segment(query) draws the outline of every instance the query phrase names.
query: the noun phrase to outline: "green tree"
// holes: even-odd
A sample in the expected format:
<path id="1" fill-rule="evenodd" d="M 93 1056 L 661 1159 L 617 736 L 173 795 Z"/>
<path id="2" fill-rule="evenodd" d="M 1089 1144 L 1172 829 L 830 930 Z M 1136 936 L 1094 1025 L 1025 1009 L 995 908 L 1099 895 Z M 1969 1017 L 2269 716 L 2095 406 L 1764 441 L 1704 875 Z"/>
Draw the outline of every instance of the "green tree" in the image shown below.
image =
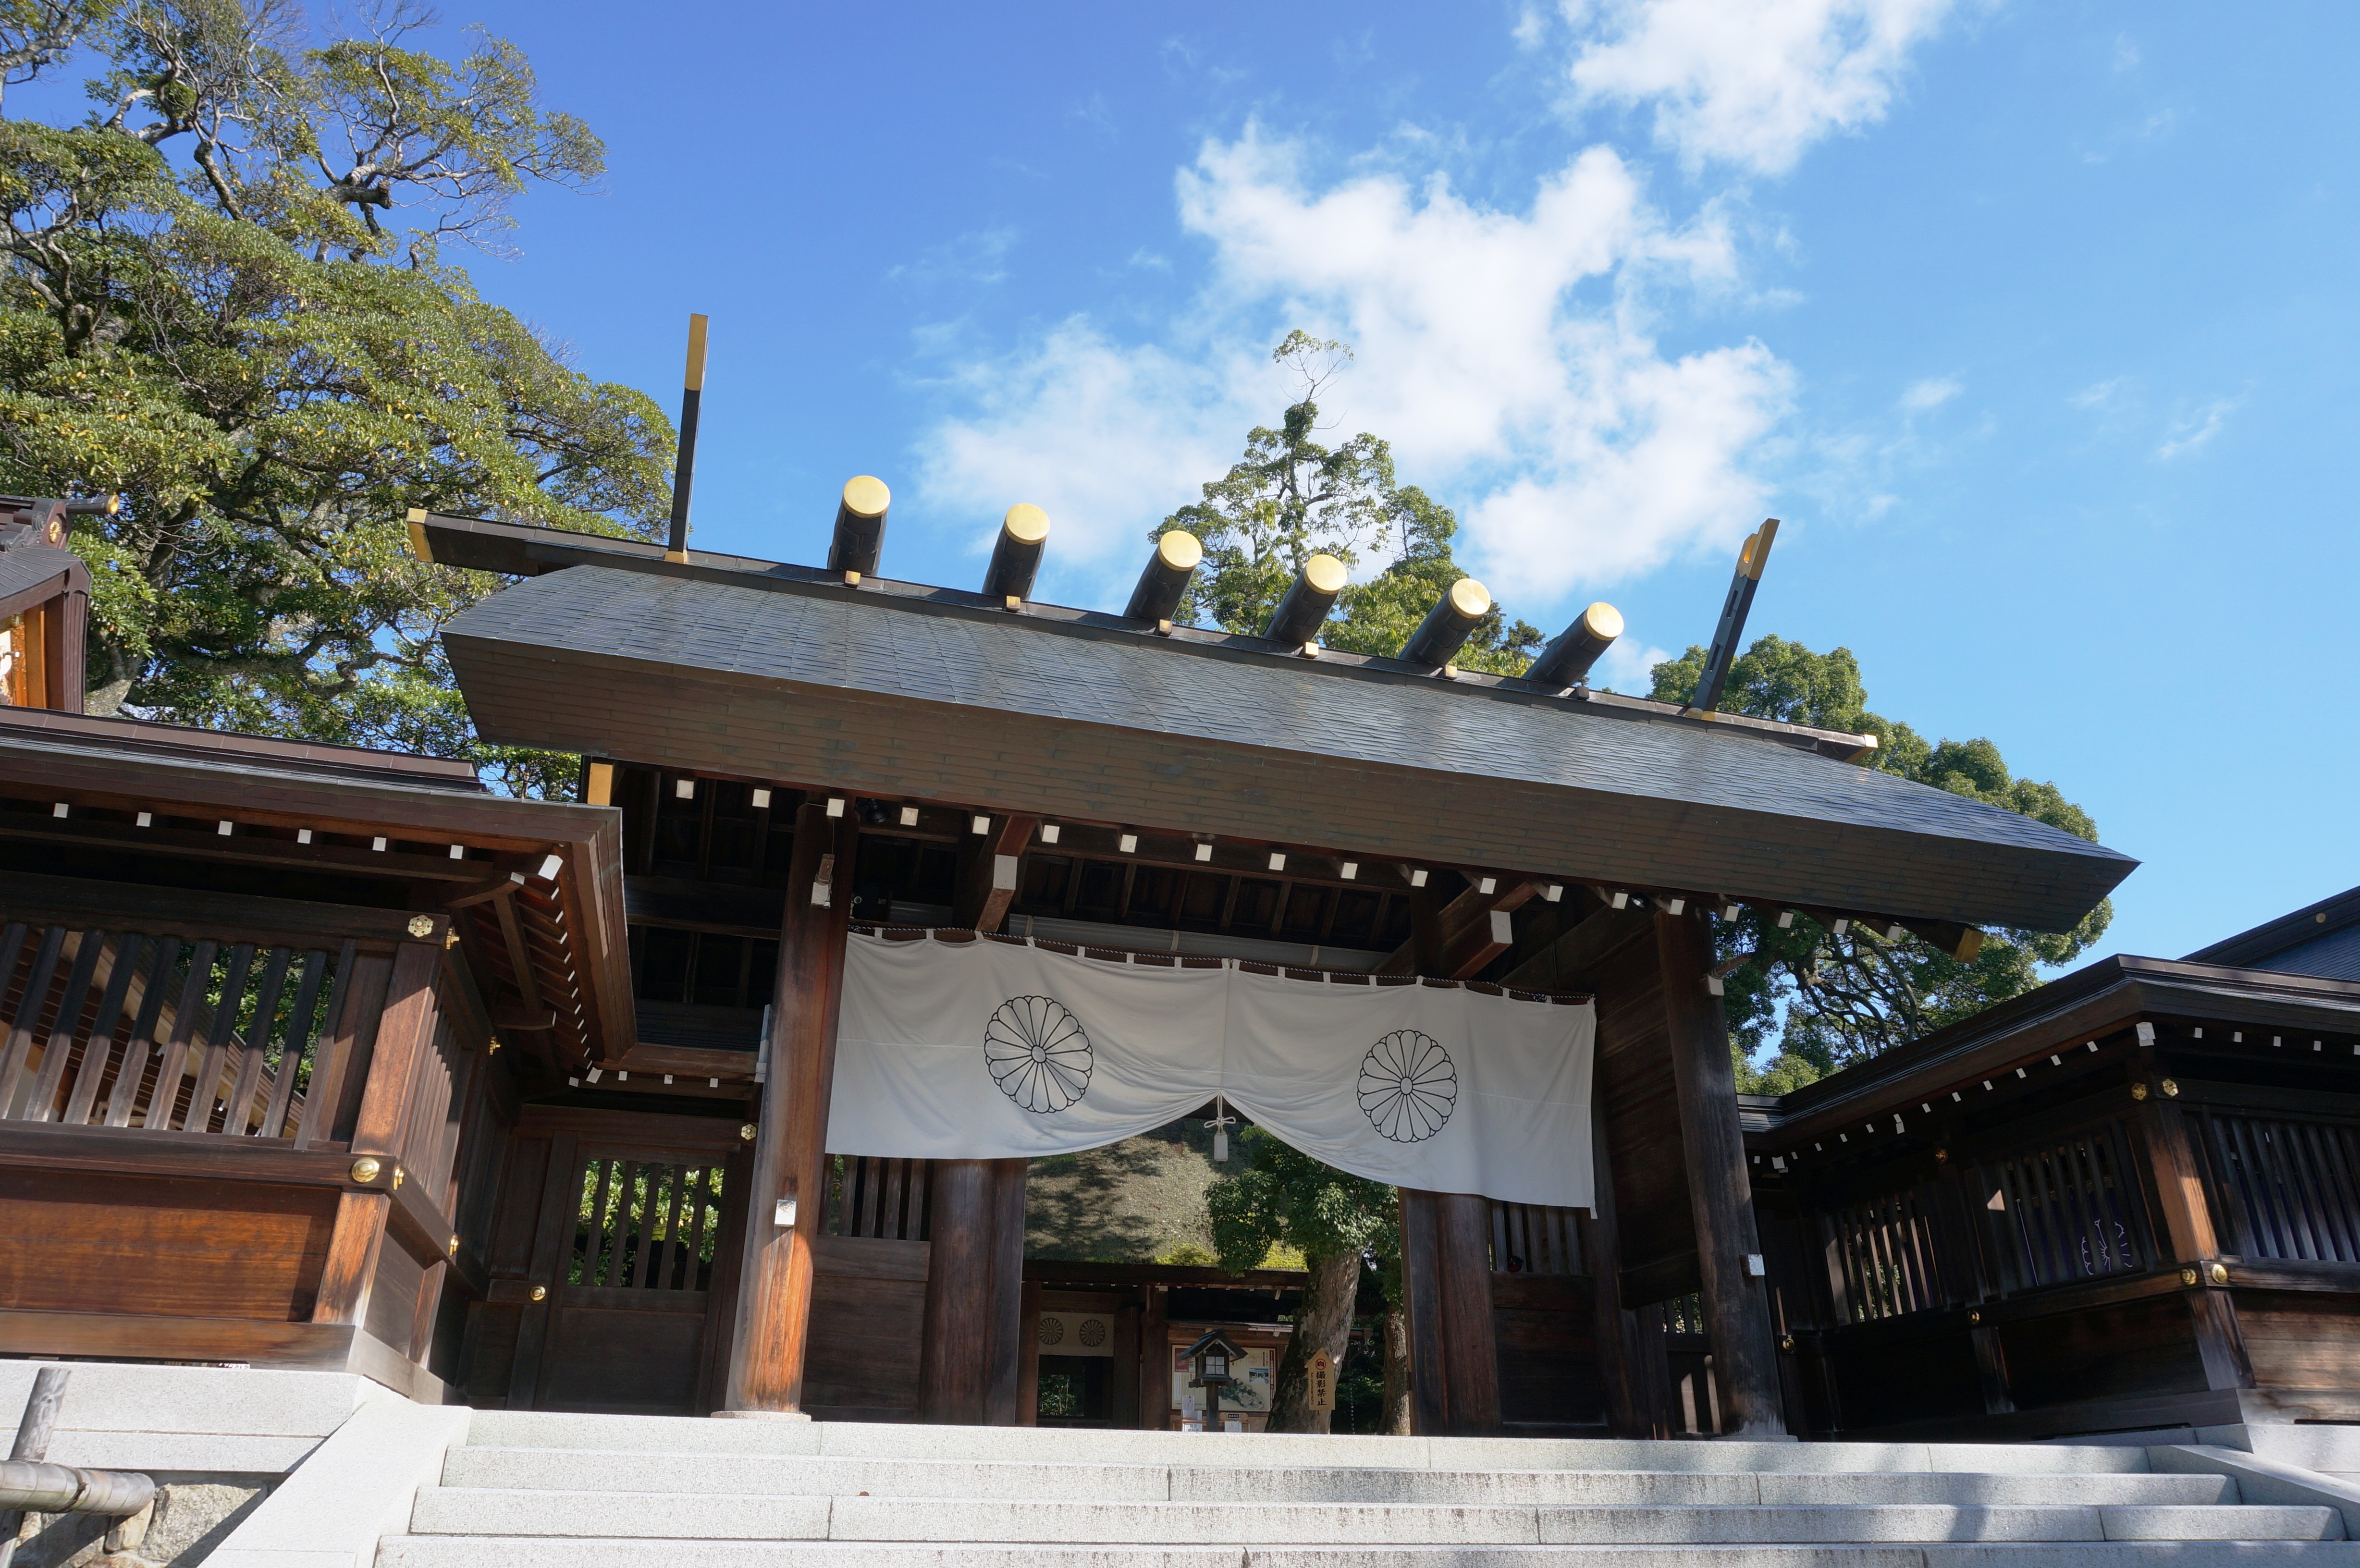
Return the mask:
<path id="1" fill-rule="evenodd" d="M 1239 1141 L 1247 1162 L 1243 1171 L 1217 1177 L 1207 1190 L 1207 1204 L 1220 1266 L 1236 1274 L 1257 1267 L 1276 1248 L 1298 1250 L 1306 1260 L 1308 1278 L 1303 1302 L 1275 1377 L 1268 1431 L 1328 1432 L 1331 1412 L 1307 1410 L 1306 1367 L 1313 1353 L 1325 1348 L 1339 1368 L 1343 1364 L 1365 1258 L 1397 1252 L 1396 1198 L 1393 1187 L 1341 1173 L 1296 1150 L 1258 1127 L 1247 1127 Z"/>
<path id="2" fill-rule="evenodd" d="M 287 0 L 0 0 L 0 63 L 19 81 L 62 58 L 60 29 L 85 42 L 105 65 L 86 85 L 96 108 L 77 125 L 1 119 L 0 493 L 123 495 L 121 513 L 78 522 L 73 546 L 93 565 L 92 709 L 468 757 L 519 792 L 546 792 L 570 780 L 569 759 L 486 746 L 473 734 L 434 634 L 497 581 L 411 559 L 402 516 L 410 506 L 650 537 L 669 506 L 670 423 L 642 394 L 574 372 L 560 347 L 480 297 L 442 251 L 450 241 L 497 251 L 508 198 L 532 181 L 584 186 L 602 170 L 601 145 L 577 119 L 539 109 L 530 64 L 506 41 L 476 36 L 455 61 L 410 46 L 421 15 L 399 9 L 321 49 L 296 49 Z"/>
<path id="3" fill-rule="evenodd" d="M 1320 443 L 1317 397 L 1352 359 L 1349 345 L 1313 337 L 1298 329 L 1273 351 L 1273 361 L 1295 371 L 1303 390 L 1276 428 L 1257 427 L 1249 432 L 1244 457 L 1221 478 L 1204 485 L 1202 501 L 1174 511 L 1156 530 L 1185 528 L 1205 544 L 1206 561 L 1178 614 L 1192 624 L 1210 623 L 1235 634 L 1258 635 L 1306 558 L 1324 551 L 1352 566 L 1370 554 L 1391 558 L 1382 573 L 1347 587 L 1321 637 L 1327 647 L 1370 655 L 1394 655 L 1448 586 L 1468 574 L 1451 558 L 1458 518 L 1417 487 L 1399 485 L 1389 443 L 1365 431 L 1333 448 Z M 1542 633 L 1521 620 L 1510 623 L 1496 602 L 1459 658 L 1461 667 L 1504 674 L 1519 672 L 1542 645 Z"/>
<path id="4" fill-rule="evenodd" d="M 1892 942 L 1854 924 L 1841 937 L 1799 914 L 1788 930 L 1748 908 L 1736 923 L 1715 927 L 1741 1089 L 1780 1094 L 2030 989 L 2040 983 L 2040 969 L 2068 963 L 2098 941 L 2112 919 L 2109 899 L 2067 933 L 1994 929 L 1972 959 L 1961 963 L 1908 933 Z M 2052 784 L 2014 777 L 1990 739 L 1928 743 L 1913 729 L 1869 711 L 1857 659 L 1847 648 L 1822 654 L 1771 635 L 1756 641 L 1733 665 L 1721 706 L 1755 716 L 1876 736 L 1879 743 L 1860 763 L 2029 816 L 2094 843 L 2098 832 L 2090 815 Z M 1691 646 L 1683 657 L 1654 667 L 1654 697 L 1685 702 L 1701 675 L 1704 649 Z M 1775 1039 L 1779 1055 L 1758 1073 L 1747 1059 Z"/>

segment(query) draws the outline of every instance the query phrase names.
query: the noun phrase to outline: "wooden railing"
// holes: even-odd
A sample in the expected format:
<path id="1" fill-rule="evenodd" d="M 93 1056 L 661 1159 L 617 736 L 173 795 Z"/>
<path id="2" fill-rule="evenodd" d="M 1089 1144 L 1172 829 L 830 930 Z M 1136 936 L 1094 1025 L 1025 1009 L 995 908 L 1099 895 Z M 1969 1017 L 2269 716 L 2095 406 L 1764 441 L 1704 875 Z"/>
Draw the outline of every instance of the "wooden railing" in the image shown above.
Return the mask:
<path id="1" fill-rule="evenodd" d="M 2275 1260 L 2360 1263 L 2360 1129 L 2348 1123 L 2237 1113 L 2196 1107 L 2206 1160 L 2207 1195 L 2223 1247 L 2243 1257 Z"/>
<path id="2" fill-rule="evenodd" d="M 0 1055 L 0 1118 L 289 1139 L 302 1148 L 324 1139 L 354 1048 L 351 996 L 357 946 L 353 941 L 309 948 L 177 935 L 17 923 L 0 926 L 0 1001 L 7 1027 Z"/>
<path id="3" fill-rule="evenodd" d="M 2142 1234 L 2141 1205 L 2130 1188 L 2130 1167 L 2118 1123 L 2109 1122 L 2070 1136 L 2052 1138 L 2012 1155 L 1980 1162 L 1985 1221 L 2008 1289 L 2018 1290 L 2145 1270 L 2149 1265 Z"/>
<path id="4" fill-rule="evenodd" d="M 706 1290 L 720 1239 L 723 1166 L 671 1160 L 639 1160 L 592 1153 L 584 1160 L 582 1199 L 572 1245 L 567 1283 L 572 1285 L 676 1291 Z"/>
<path id="5" fill-rule="evenodd" d="M 1902 1315 L 1946 1304 L 1948 1294 L 1931 1217 L 1932 1193 L 1915 1187 L 1843 1203 L 1821 1213 L 1819 1220 L 1836 1312 L 1841 1322 L 1860 1323 Z"/>
<path id="6" fill-rule="evenodd" d="M 867 1157 L 834 1156 L 824 1235 L 895 1240 L 922 1241 L 929 1238 L 929 1162 L 922 1160 L 898 1160 Z"/>

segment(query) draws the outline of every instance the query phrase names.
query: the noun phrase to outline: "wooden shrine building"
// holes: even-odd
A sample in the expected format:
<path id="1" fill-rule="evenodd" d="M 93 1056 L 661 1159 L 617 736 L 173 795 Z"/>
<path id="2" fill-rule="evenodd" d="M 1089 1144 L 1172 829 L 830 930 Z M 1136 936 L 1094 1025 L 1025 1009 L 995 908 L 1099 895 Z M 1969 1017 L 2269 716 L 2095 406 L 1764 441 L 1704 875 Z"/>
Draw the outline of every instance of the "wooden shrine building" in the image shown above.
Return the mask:
<path id="1" fill-rule="evenodd" d="M 1982 922 L 2062 930 L 2096 903 L 2133 863 L 2029 820 L 1851 764 L 1868 740 L 1455 669 L 1420 637 L 1400 659 L 1336 654 L 1315 641 L 1332 593 L 1300 581 L 1265 638 L 1196 630 L 1169 621 L 1188 558 L 1159 547 L 1125 615 L 1032 602 L 1013 518 L 982 592 L 882 577 L 883 486 L 859 480 L 847 487 L 828 567 L 804 568 L 460 518 L 413 517 L 421 554 L 520 580 L 451 624 L 444 641 L 483 735 L 587 756 L 585 798 L 623 812 L 630 938 L 647 1028 L 603 1073 L 712 1072 L 716 1049 L 763 1059 L 740 1301 L 722 1409 L 898 1411 L 939 1421 L 1020 1420 L 1022 1162 L 936 1160 L 846 1234 L 782 1220 L 830 1187 L 825 1139 L 839 971 L 851 922 L 1025 928 L 1093 948 L 1212 951 L 1233 942 L 1284 944 L 1266 961 L 1597 995 L 1601 1167 L 1612 1199 L 1575 1228 L 1581 1271 L 1495 1288 L 1493 1203 L 1463 1193 L 1404 1192 L 1417 1424 L 1426 1432 L 1498 1432 L 1505 1420 L 1640 1430 L 1643 1395 L 1628 1338 L 1640 1309 L 1693 1297 L 1731 1430 L 1781 1430 L 1779 1376 L 1707 923 L 1742 902 L 1905 924 L 1950 944 Z M 1552 1410 L 1522 1410 L 1497 1373 L 1502 1336 L 1550 1347 Z"/>
<path id="2" fill-rule="evenodd" d="M 1746 1141 L 1792 1421 L 1810 1435 L 1992 1439 L 2281 1421 L 2360 1422 L 2360 888 L 2173 961 L 2114 956 L 1780 1099 L 1745 1098 Z"/>
<path id="3" fill-rule="evenodd" d="M 1166 536 L 1123 615 L 1040 604 L 1015 518 L 978 593 L 880 576 L 884 486 L 854 483 L 826 568 L 805 568 L 481 520 L 413 516 L 419 554 L 516 580 L 446 627 L 445 646 L 483 735 L 585 757 L 578 803 L 497 799 L 453 764 L 108 720 L 0 709 L 0 1352 L 352 1366 L 416 1395 L 543 1408 L 1008 1423 L 1027 1421 L 1028 1300 L 1098 1310 L 1144 1347 L 1156 1297 L 1129 1279 L 1026 1277 L 1024 1160 L 833 1157 L 826 1145 L 846 950 L 855 926 L 1012 932 L 1085 953 L 1206 955 L 1293 977 L 1346 975 L 1595 999 L 1595 1214 L 1404 1189 L 1415 1425 L 1427 1432 L 1771 1432 L 1830 1421 L 1797 1369 L 1828 1316 L 1797 1319 L 1784 1187 L 1760 1174 L 1733 1090 L 1710 929 L 1745 905 L 1907 929 L 1955 950 L 1982 925 L 2069 929 L 2134 863 L 2031 820 L 1854 765 L 1870 740 L 1589 691 L 1559 650 L 1604 624 L 1587 615 L 1523 679 L 1455 670 L 1448 599 L 1398 659 L 1339 654 L 1317 643 L 1332 595 L 1306 576 L 1262 638 L 1202 631 L 1169 619 L 1194 558 Z M 1166 1420 L 1146 1371 L 1121 1405 L 1142 1425 Z"/>

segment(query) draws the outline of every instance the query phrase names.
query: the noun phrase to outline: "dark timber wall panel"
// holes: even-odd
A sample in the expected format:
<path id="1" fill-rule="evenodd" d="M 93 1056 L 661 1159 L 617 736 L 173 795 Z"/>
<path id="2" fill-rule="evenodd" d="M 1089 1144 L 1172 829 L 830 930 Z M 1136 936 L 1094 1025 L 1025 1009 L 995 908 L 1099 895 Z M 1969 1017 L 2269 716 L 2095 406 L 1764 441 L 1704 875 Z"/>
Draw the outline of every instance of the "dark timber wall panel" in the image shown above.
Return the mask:
<path id="1" fill-rule="evenodd" d="M 284 1188 L 259 1183 L 169 1180 L 13 1167 L 0 1170 L 0 1308 L 69 1312 L 110 1311 L 294 1322 L 308 1321 L 326 1257 L 338 1197 L 333 1190 Z"/>

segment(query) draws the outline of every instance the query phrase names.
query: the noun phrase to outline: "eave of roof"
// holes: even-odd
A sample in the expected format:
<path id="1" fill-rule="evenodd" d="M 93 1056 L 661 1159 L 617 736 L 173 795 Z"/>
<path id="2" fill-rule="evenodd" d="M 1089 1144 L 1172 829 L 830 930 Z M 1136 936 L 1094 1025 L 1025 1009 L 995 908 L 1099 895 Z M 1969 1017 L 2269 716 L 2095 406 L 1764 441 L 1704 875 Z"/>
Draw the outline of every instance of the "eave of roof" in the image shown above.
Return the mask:
<path id="1" fill-rule="evenodd" d="M 669 561 L 661 547 L 635 540 L 489 520 L 434 516 L 419 525 L 435 562 L 530 578 L 585 564 L 672 578 L 865 603 L 883 602 L 915 614 L 946 615 L 1040 633 L 1151 642 L 1161 651 L 1259 661 L 1288 670 L 1291 678 L 1408 681 L 1431 690 L 1445 678 L 1434 670 L 1389 658 L 1323 648 L 1316 659 L 1261 637 L 1136 619 L 1030 600 L 1012 616 L 1002 601 L 962 590 L 874 576 L 848 587 L 838 572 L 753 558 L 697 551 L 687 563 Z M 1666 702 L 1603 691 L 1568 693 L 1514 678 L 1459 670 L 1447 678 L 1448 689 L 1473 700 L 1487 697 L 1577 706 L 1583 711 L 1743 733 L 1851 762 L 1874 750 L 1875 737 L 1728 713 L 1703 713 Z"/>
<path id="2" fill-rule="evenodd" d="M 635 1032 L 624 909 L 620 812 L 611 808 L 501 797 L 485 791 L 467 765 L 436 759 L 33 710 L 0 709 L 0 784 L 8 794 L 116 811 L 151 810 L 160 815 L 218 815 L 239 824 L 463 844 L 505 855 L 534 855 L 559 844 L 563 863 L 552 895 L 537 895 L 563 913 L 562 942 L 580 938 L 586 950 L 575 970 L 589 985 L 592 1012 L 588 1038 L 592 1060 L 620 1057 L 632 1047 Z"/>
<path id="3" fill-rule="evenodd" d="M 2360 922 L 2360 888 L 2353 888 L 2328 898 L 2189 953 L 2185 963 L 2250 967 L 2267 958 L 2313 942 L 2320 937 Z"/>
<path id="4" fill-rule="evenodd" d="M 1946 1094 L 1958 1086 L 1997 1075 L 2026 1061 L 2059 1051 L 2149 1015 L 2360 1033 L 2360 983 L 2128 955 L 2109 956 L 1893 1051 L 1839 1072 L 1781 1097 L 1746 1096 L 1750 1131 L 1764 1130 L 1781 1141 L 1806 1138 L 1898 1107 Z"/>
<path id="5" fill-rule="evenodd" d="M 63 549 L 27 541 L 0 550 L 0 615 L 14 615 L 60 595 L 77 591 L 87 593 L 89 584 L 87 567 L 75 554 Z"/>
<path id="6" fill-rule="evenodd" d="M 1331 848 L 1372 859 L 1518 867 L 1524 874 L 1978 924 L 2069 929 L 2136 863 L 2026 817 L 1835 759 L 1785 736 L 1492 686 L 1475 702 L 1451 683 L 1362 664 L 1332 680 L 1317 673 L 1329 664 L 1236 647 L 1178 645 L 1125 623 L 1036 625 L 1033 617 L 802 582 L 750 585 L 726 573 L 660 574 L 585 564 L 513 585 L 459 615 L 442 634 L 479 731 L 488 738 L 830 789 Z"/>

